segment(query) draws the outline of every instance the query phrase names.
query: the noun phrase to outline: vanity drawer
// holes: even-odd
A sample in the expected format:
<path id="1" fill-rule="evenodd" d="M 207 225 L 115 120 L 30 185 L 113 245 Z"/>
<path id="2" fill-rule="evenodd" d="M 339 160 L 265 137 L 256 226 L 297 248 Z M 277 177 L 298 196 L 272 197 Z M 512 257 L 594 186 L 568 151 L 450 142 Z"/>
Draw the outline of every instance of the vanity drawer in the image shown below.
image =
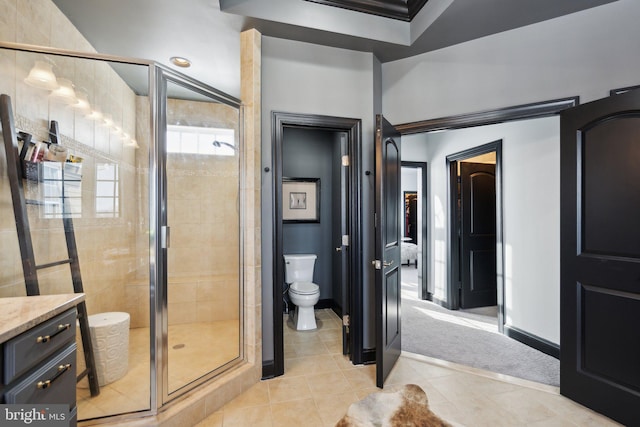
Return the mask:
<path id="1" fill-rule="evenodd" d="M 4 369 L 3 384 L 8 384 L 63 347 L 70 342 L 75 342 L 76 326 L 76 310 L 73 308 L 19 335 L 4 343 Z"/>
<path id="2" fill-rule="evenodd" d="M 76 396 L 76 345 L 74 341 L 53 357 L 39 369 L 33 373 L 6 390 L 4 394 L 5 404 L 20 404 L 24 403 L 37 404 L 68 404 L 70 409 L 75 408 Z"/>

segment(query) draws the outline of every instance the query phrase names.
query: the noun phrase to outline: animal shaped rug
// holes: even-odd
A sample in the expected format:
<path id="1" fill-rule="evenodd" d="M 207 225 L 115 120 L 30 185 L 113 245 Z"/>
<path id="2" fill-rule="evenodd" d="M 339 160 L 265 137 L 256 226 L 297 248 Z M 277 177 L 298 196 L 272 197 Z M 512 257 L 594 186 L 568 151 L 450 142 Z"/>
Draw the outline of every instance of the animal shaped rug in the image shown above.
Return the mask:
<path id="1" fill-rule="evenodd" d="M 419 427 L 451 427 L 451 425 L 440 418 L 429 409 L 427 395 L 419 386 L 410 383 L 397 392 L 383 392 L 373 393 L 361 400 L 352 404 L 348 409 L 347 414 L 337 423 L 335 427 Z"/>

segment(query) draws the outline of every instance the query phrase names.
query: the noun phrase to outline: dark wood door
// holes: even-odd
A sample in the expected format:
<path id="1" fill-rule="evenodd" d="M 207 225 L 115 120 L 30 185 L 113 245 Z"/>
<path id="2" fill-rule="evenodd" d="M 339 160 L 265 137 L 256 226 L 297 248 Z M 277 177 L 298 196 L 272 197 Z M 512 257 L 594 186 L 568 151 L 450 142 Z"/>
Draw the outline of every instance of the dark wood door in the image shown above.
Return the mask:
<path id="1" fill-rule="evenodd" d="M 385 380 L 399 357 L 401 350 L 401 292 L 400 261 L 401 249 L 401 223 L 403 219 L 400 214 L 401 192 L 401 178 L 400 133 L 380 115 L 376 115 L 375 163 L 376 167 L 376 237 L 376 245 L 374 266 L 375 271 L 376 331 L 376 385 L 382 388 Z"/>
<path id="2" fill-rule="evenodd" d="M 460 162 L 460 277 L 461 283 L 460 308 L 469 308 L 497 305 L 496 227 L 496 205 L 495 164 L 488 164 Z"/>
<path id="3" fill-rule="evenodd" d="M 640 150 L 640 90 L 611 97 L 565 110 L 561 116 L 561 394 L 627 425 L 640 425 Z"/>

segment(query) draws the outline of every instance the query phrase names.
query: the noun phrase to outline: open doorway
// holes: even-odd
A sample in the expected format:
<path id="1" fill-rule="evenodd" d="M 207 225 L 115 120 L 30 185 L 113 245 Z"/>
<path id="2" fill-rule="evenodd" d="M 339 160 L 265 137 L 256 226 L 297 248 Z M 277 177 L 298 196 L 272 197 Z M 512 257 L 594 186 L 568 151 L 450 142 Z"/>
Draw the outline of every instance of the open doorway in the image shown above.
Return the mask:
<path id="1" fill-rule="evenodd" d="M 404 147 L 414 158 L 421 154 L 429 163 L 429 230 L 430 234 L 429 285 L 433 293 L 433 304 L 423 301 L 408 301 L 403 298 L 403 350 L 555 386 L 559 385 L 559 347 L 555 328 L 559 321 L 557 305 L 559 266 L 558 261 L 559 199 L 556 160 L 559 156 L 559 121 L 558 117 L 523 118 L 531 112 L 523 111 L 516 120 L 494 125 L 496 112 L 484 115 L 488 118 L 484 123 L 474 122 L 462 130 L 457 117 L 451 120 L 446 132 L 437 132 L 443 129 L 442 120 L 434 120 L 432 128 L 422 128 L 424 135 L 406 138 Z M 459 309 L 459 289 L 454 279 L 452 260 L 457 233 L 453 225 L 451 201 L 456 199 L 451 190 L 451 183 L 457 183 L 457 173 L 450 173 L 452 164 L 489 151 L 496 151 L 496 257 L 498 317 L 489 324 Z M 402 279 L 410 282 L 411 267 L 403 266 Z M 530 362 L 523 362 L 528 357 L 510 350 L 522 350 L 530 355 Z M 473 146 L 495 140 L 491 145 Z M 551 108 L 554 103 L 548 103 L 543 112 Z M 517 361 L 519 370 L 510 362 Z M 471 336 L 462 338 L 463 332 Z"/>
<path id="2" fill-rule="evenodd" d="M 273 112 L 274 166 L 274 234 L 273 238 L 274 304 L 274 363 L 265 378 L 284 374 L 285 343 L 284 334 L 292 330 L 309 344 L 305 350 L 299 345 L 295 351 L 315 351 L 312 336 L 319 329 L 303 330 L 289 328 L 286 311 L 292 309 L 290 294 L 286 283 L 284 255 L 311 254 L 316 255 L 313 280 L 320 290 L 316 308 L 331 311 L 315 325 L 324 323 L 325 328 L 332 322 L 342 333 L 342 351 L 355 361 L 362 352 L 362 335 L 359 321 L 361 306 L 350 302 L 360 300 L 360 270 L 354 267 L 361 264 L 360 237 L 361 233 L 360 206 L 360 120 L 325 116 Z M 299 185 L 309 185 L 312 189 L 300 189 Z M 343 321 L 345 316 L 353 322 Z M 292 189 L 291 183 L 298 185 Z"/>
<path id="3" fill-rule="evenodd" d="M 427 247 L 427 223 L 426 218 L 427 212 L 427 162 L 417 162 L 401 161 L 401 188 L 402 192 L 400 203 L 402 226 L 401 263 L 411 266 L 415 271 L 410 274 L 416 274 L 416 289 L 411 289 L 419 299 L 431 300 L 432 296 L 427 287 Z"/>
<path id="4" fill-rule="evenodd" d="M 502 208 L 500 175 L 501 163 L 501 141 L 495 141 L 487 144 L 447 156 L 447 164 L 449 175 L 449 209 L 450 215 L 449 254 L 450 260 L 449 267 L 448 293 L 449 309 L 466 309 L 484 316 L 494 317 L 500 331 L 503 329 L 503 285 L 500 272 L 502 264 L 501 244 L 502 236 L 501 212 Z"/>

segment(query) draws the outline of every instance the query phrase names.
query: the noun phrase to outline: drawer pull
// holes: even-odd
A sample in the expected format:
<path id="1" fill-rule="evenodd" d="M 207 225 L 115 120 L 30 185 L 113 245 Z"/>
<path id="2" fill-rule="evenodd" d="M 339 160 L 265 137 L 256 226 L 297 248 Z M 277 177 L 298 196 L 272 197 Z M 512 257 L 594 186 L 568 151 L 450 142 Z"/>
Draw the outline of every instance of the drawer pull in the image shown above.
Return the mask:
<path id="1" fill-rule="evenodd" d="M 48 342 L 57 335 L 70 328 L 70 324 L 68 323 L 66 324 L 62 324 L 58 325 L 58 327 L 57 331 L 53 334 L 52 335 L 38 336 L 36 340 L 37 343 L 46 343 Z"/>
<path id="2" fill-rule="evenodd" d="M 40 389 L 46 389 L 52 385 L 54 381 L 71 368 L 71 364 L 69 363 L 65 365 L 59 365 L 58 367 L 58 371 L 51 379 L 43 381 L 39 381 L 37 384 L 37 388 Z"/>

